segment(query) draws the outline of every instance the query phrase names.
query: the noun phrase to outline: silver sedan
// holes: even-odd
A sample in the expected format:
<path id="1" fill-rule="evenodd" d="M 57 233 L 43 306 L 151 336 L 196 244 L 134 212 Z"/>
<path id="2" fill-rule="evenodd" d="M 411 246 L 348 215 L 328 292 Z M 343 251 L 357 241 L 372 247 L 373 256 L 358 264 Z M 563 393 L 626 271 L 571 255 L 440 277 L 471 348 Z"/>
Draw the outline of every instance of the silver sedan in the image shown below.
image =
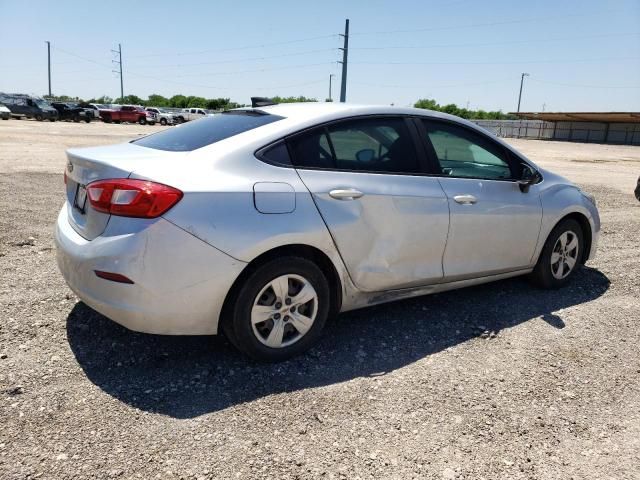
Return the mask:
<path id="1" fill-rule="evenodd" d="M 256 360 L 279 361 L 305 351 L 317 341 L 327 319 L 340 311 L 527 274 L 541 288 L 561 288 L 594 254 L 601 224 L 594 199 L 560 176 L 540 168 L 505 143 L 471 123 L 449 115 L 424 110 L 320 103 L 278 105 L 234 110 L 118 145 L 69 150 L 65 176 L 67 201 L 60 212 L 55 231 L 59 267 L 71 289 L 89 306 L 131 330 L 168 335 L 197 335 L 223 332 L 236 347 Z"/>

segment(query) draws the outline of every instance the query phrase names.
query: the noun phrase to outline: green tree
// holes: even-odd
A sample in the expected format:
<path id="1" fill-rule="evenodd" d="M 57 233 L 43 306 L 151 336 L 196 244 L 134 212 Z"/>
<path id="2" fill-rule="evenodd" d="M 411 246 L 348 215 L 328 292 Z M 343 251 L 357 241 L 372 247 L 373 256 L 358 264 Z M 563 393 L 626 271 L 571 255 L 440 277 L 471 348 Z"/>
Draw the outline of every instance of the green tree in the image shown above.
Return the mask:
<path id="1" fill-rule="evenodd" d="M 169 100 L 169 105 L 170 107 L 179 108 L 187 108 L 188 104 L 188 98 L 183 95 L 173 95 Z"/>
<path id="2" fill-rule="evenodd" d="M 169 99 L 161 95 L 157 94 L 152 94 L 148 96 L 148 100 L 146 102 L 147 105 L 158 107 L 164 107 L 169 106 Z"/>
<path id="3" fill-rule="evenodd" d="M 269 98 L 276 103 L 285 103 L 308 102 L 317 102 L 317 99 L 313 98 L 309 98 L 302 96 L 292 96 L 286 97 L 274 96 Z"/>
<path id="4" fill-rule="evenodd" d="M 517 118 L 516 116 L 505 114 L 501 111 L 491 111 L 487 112 L 483 110 L 477 110 L 477 111 L 461 108 L 454 104 L 449 104 L 442 106 L 432 99 L 420 99 L 414 103 L 414 108 L 420 108 L 443 112 L 468 119 L 513 119 Z"/>
<path id="5" fill-rule="evenodd" d="M 139 97 L 135 95 L 127 95 L 121 98 L 117 98 L 114 102 L 118 104 L 133 105 L 145 105 L 145 101 Z"/>

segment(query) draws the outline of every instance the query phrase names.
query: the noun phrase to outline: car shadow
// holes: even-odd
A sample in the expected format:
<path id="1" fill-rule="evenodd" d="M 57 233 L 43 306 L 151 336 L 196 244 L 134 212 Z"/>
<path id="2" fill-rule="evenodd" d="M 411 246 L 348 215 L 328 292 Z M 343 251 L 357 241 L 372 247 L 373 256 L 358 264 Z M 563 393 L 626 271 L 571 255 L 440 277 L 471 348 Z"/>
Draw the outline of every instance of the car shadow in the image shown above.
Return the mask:
<path id="1" fill-rule="evenodd" d="M 559 290 L 538 290 L 520 278 L 372 307 L 342 314 L 327 326 L 321 341 L 307 354 L 279 364 L 259 364 L 243 357 L 221 336 L 181 337 L 158 336 L 132 332 L 107 319 L 81 302 L 76 304 L 67 318 L 67 334 L 72 351 L 89 379 L 106 393 L 136 408 L 177 418 L 190 418 L 270 395 L 333 384 L 359 377 L 382 375 L 445 349 L 478 337 L 491 341 L 503 330 L 539 317 L 552 328 L 564 328 L 561 309 L 595 300 L 609 289 L 609 279 L 597 270 L 584 267 L 568 286 Z"/>

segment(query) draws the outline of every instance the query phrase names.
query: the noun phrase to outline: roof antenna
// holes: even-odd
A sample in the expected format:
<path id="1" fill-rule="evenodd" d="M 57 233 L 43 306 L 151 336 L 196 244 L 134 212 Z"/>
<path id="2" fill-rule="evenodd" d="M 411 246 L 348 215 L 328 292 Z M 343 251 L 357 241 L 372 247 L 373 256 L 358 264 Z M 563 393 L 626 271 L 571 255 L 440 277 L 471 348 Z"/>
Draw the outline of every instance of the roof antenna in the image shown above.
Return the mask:
<path id="1" fill-rule="evenodd" d="M 276 102 L 269 98 L 263 97 L 251 97 L 252 107 L 253 108 L 259 107 L 263 107 L 277 104 Z"/>

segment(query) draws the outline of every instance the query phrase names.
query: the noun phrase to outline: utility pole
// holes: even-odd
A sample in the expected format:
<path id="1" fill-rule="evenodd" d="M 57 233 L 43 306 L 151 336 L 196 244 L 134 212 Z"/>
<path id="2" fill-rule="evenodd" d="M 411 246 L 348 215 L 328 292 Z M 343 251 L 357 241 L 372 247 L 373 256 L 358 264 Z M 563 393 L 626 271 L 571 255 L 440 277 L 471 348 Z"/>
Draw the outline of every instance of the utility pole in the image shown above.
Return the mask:
<path id="1" fill-rule="evenodd" d="M 123 84 L 123 74 L 122 53 L 121 44 L 118 44 L 118 50 L 111 50 L 113 54 L 118 54 L 118 60 L 112 60 L 112 63 L 118 64 L 118 70 L 113 70 L 114 73 L 119 73 L 120 77 L 121 97 L 121 102 L 124 97 Z"/>
<path id="2" fill-rule="evenodd" d="M 341 81 L 340 102 L 346 102 L 346 93 L 347 71 L 348 50 L 349 28 L 349 19 L 345 19 L 345 32 L 343 36 L 344 38 L 344 47 L 340 50 L 343 50 L 343 59 L 341 63 L 342 65 L 342 77 Z"/>
<path id="3" fill-rule="evenodd" d="M 520 112 L 521 99 L 522 95 L 523 85 L 524 77 L 526 76 L 530 76 L 530 74 L 528 73 L 522 73 L 521 76 L 521 81 L 519 94 L 518 103 L 517 112 Z"/>
<path id="4" fill-rule="evenodd" d="M 48 57 L 48 96 L 50 97 L 52 96 L 51 85 L 51 64 L 50 45 L 50 41 L 44 41 L 47 45 Z"/>
<path id="5" fill-rule="evenodd" d="M 335 75 L 334 74 L 330 74 L 329 77 L 329 101 L 332 101 L 332 79 Z"/>

